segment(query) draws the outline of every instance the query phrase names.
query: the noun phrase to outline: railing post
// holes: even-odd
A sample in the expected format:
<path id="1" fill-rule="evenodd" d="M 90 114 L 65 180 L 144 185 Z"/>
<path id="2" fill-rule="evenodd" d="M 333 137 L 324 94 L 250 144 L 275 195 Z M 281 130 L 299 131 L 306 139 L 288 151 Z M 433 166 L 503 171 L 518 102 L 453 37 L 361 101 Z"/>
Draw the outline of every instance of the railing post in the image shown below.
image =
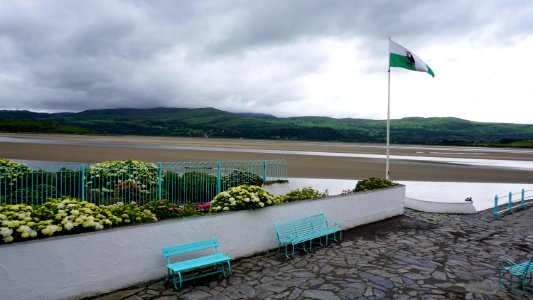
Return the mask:
<path id="1" fill-rule="evenodd" d="M 217 196 L 221 191 L 221 162 L 219 161 L 218 160 L 217 165 Z"/>
<path id="2" fill-rule="evenodd" d="M 522 189 L 521 196 L 521 209 L 524 209 L 525 205 L 525 191 L 526 190 Z"/>
<path id="3" fill-rule="evenodd" d="M 511 214 L 512 214 L 512 194 L 513 193 L 509 192 L 509 196 L 508 209 L 508 213 Z"/>
<path id="4" fill-rule="evenodd" d="M 81 167 L 81 200 L 84 201 L 85 201 L 85 164 L 82 164 Z"/>
<path id="5" fill-rule="evenodd" d="M 264 185 L 267 181 L 267 162 L 265 159 L 263 162 L 263 183 Z"/>
<path id="6" fill-rule="evenodd" d="M 494 202 L 494 206 L 493 213 L 494 219 L 497 219 L 498 209 L 498 197 L 496 194 Z"/>
<path id="7" fill-rule="evenodd" d="M 158 162 L 158 196 L 158 200 L 162 200 L 162 162 Z"/>

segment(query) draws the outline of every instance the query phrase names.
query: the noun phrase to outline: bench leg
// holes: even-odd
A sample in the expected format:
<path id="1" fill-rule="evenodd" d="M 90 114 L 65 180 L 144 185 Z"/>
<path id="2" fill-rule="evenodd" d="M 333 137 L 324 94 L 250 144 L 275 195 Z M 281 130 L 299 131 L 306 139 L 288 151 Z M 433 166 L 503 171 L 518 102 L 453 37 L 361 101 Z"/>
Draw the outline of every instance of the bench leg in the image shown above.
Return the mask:
<path id="1" fill-rule="evenodd" d="M 181 289 L 182 285 L 182 279 L 181 272 L 178 272 L 179 280 L 179 289 L 176 282 L 176 275 L 174 271 L 172 271 L 173 277 L 173 281 L 174 289 L 177 291 Z"/>
<path id="2" fill-rule="evenodd" d="M 295 246 L 296 245 L 292 244 L 292 257 L 294 257 L 295 251 Z M 287 258 L 289 258 L 288 255 Z"/>
<path id="3" fill-rule="evenodd" d="M 226 261 L 228 270 L 227 273 L 225 270 L 224 263 L 221 264 L 222 272 L 225 278 L 227 278 L 231 273 L 231 268 L 230 261 Z"/>
<path id="4" fill-rule="evenodd" d="M 167 268 L 167 275 L 165 279 L 164 285 L 166 286 L 167 282 L 168 283 L 170 279 L 170 269 Z"/>

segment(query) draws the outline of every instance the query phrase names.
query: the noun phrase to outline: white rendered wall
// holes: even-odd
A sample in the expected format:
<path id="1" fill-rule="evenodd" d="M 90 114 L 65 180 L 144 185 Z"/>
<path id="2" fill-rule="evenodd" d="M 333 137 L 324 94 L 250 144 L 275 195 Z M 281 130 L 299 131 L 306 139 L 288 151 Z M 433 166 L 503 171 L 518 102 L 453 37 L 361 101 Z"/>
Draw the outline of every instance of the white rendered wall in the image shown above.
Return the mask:
<path id="1" fill-rule="evenodd" d="M 405 198 L 405 207 L 408 208 L 420 211 L 436 213 L 442 213 L 465 214 L 472 214 L 477 212 L 472 202 L 444 202 L 428 201 L 410 198 Z"/>
<path id="2" fill-rule="evenodd" d="M 211 215 L 132 226 L 75 235 L 58 237 L 0 246 L 0 299 L 57 299 L 97 295 L 132 285 L 136 283 L 163 278 L 166 274 L 165 266 L 166 262 L 161 253 L 161 248 L 213 238 L 218 238 L 220 246 L 219 250 L 233 259 L 276 248 L 277 244 L 273 223 L 280 221 L 324 212 L 330 222 L 341 222 L 343 229 L 381 220 L 403 214 L 404 210 L 405 186 L 399 186 L 380 190 L 299 202 L 269 207 L 258 210 L 221 213 Z"/>

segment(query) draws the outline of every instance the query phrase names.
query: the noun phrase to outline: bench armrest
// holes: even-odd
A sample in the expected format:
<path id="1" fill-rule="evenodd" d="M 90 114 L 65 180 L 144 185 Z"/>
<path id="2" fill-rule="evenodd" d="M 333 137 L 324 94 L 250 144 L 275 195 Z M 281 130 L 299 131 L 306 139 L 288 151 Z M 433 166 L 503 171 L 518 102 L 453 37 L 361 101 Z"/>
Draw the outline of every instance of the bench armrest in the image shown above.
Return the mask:
<path id="1" fill-rule="evenodd" d="M 508 269 L 512 268 L 512 267 L 517 265 L 516 263 L 511 260 L 507 258 L 506 259 L 502 261 L 502 269 L 508 270 Z"/>

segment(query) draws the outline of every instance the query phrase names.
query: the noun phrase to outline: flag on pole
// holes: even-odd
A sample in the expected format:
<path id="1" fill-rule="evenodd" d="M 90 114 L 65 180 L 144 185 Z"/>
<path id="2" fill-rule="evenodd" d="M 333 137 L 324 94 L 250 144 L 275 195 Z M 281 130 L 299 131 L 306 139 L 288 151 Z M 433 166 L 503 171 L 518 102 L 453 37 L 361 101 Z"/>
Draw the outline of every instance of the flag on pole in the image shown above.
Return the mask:
<path id="1" fill-rule="evenodd" d="M 424 62 L 415 54 L 402 46 L 396 43 L 389 39 L 390 62 L 389 67 L 397 67 L 415 71 L 425 72 L 429 73 L 433 78 L 435 75 L 431 68 Z"/>

